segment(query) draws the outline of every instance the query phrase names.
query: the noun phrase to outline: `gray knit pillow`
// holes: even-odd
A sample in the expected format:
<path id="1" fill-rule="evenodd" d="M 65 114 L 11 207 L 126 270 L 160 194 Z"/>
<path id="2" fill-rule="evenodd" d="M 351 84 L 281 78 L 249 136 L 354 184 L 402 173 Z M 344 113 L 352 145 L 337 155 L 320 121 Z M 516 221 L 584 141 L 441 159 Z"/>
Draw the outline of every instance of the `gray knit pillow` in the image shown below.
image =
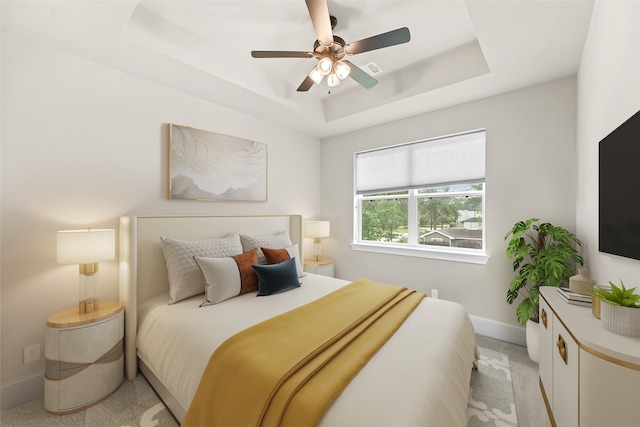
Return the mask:
<path id="1" fill-rule="evenodd" d="M 279 249 L 277 248 L 286 248 L 292 246 L 292 243 L 288 234 L 288 233 L 284 231 L 276 235 L 258 236 L 251 236 L 240 234 L 240 238 L 242 246 L 243 252 L 247 252 L 254 248 L 258 248 L 258 253 L 257 258 L 258 264 L 267 264 L 266 259 L 260 247 Z"/>
<path id="2" fill-rule="evenodd" d="M 234 256 L 243 253 L 239 233 L 236 232 L 224 238 L 218 239 L 194 240 L 181 240 L 161 237 L 161 242 L 167 267 L 170 289 L 170 299 L 169 304 L 200 294 L 204 293 L 205 285 L 203 277 L 193 257 L 195 256 L 217 258 Z"/>

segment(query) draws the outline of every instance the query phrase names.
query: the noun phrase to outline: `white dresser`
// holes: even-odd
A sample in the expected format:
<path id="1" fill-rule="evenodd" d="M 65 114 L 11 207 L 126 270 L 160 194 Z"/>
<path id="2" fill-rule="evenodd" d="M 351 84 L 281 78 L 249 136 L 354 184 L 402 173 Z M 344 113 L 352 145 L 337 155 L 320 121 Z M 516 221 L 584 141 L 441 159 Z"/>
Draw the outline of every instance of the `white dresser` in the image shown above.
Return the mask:
<path id="1" fill-rule="evenodd" d="M 557 295 L 555 287 L 541 287 L 540 310 L 540 385 L 552 423 L 558 427 L 581 426 L 639 426 L 640 420 L 637 411 L 640 400 L 640 339 L 614 334 L 601 327 L 600 320 L 592 315 L 591 307 L 584 307 L 565 303 Z"/>
<path id="2" fill-rule="evenodd" d="M 46 366 L 44 390 L 44 405 L 49 412 L 60 414 L 75 412 L 100 401 L 116 390 L 123 380 L 124 368 L 123 343 L 124 329 L 124 311 L 118 302 L 100 302 L 99 310 L 92 313 L 79 314 L 78 308 L 73 308 L 56 313 L 49 318 L 45 332 L 45 350 Z"/>

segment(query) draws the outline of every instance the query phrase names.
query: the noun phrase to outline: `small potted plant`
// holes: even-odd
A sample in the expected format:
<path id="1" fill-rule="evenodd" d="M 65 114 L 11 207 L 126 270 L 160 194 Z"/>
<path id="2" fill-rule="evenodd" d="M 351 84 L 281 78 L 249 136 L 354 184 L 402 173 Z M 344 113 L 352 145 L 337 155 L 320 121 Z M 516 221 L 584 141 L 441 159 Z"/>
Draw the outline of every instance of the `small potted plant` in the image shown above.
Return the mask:
<path id="1" fill-rule="evenodd" d="M 634 294 L 636 287 L 630 289 L 626 289 L 622 279 L 620 288 L 610 281 L 611 291 L 600 287 L 594 287 L 593 296 L 601 300 L 600 314 L 601 326 L 610 331 L 619 334 L 627 336 L 640 337 L 640 295 Z"/>
<path id="2" fill-rule="evenodd" d="M 567 283 L 569 278 L 574 274 L 570 261 L 582 267 L 583 259 L 576 248 L 582 244 L 575 235 L 564 228 L 547 223 L 539 223 L 539 218 L 532 218 L 516 223 L 506 236 L 505 240 L 509 239 L 506 253 L 509 258 L 514 258 L 513 269 L 516 275 L 511 282 L 507 291 L 507 303 L 512 304 L 520 294 L 524 297 L 517 306 L 516 312 L 518 321 L 521 325 L 526 326 L 528 356 L 535 362 L 538 362 L 538 352 L 537 348 L 539 339 L 538 325 L 539 319 L 539 286 L 552 286 L 557 287 Z"/>

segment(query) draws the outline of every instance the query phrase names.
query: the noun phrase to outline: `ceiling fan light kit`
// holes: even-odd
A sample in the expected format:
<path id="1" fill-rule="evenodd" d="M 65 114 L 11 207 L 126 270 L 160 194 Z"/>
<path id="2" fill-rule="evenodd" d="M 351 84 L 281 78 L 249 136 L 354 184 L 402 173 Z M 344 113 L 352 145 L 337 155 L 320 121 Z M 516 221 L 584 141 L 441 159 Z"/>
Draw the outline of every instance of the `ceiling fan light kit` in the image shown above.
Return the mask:
<path id="1" fill-rule="evenodd" d="M 312 87 L 313 83 L 320 84 L 325 75 L 330 94 L 330 89 L 340 84 L 341 80 L 350 77 L 362 86 L 368 89 L 378 84 L 377 80 L 349 61 L 343 59 L 345 55 L 352 55 L 405 43 L 410 42 L 410 34 L 409 29 L 405 27 L 360 40 L 347 45 L 343 39 L 332 34 L 338 19 L 329 15 L 328 6 L 326 0 L 305 0 L 317 37 L 314 45 L 313 52 L 287 51 L 252 51 L 251 55 L 255 58 L 316 58 L 318 62 L 297 89 L 300 93 L 307 91 Z"/>
<path id="2" fill-rule="evenodd" d="M 327 57 L 323 57 L 311 71 L 309 76 L 316 84 L 320 84 L 324 76 L 327 76 L 327 83 L 328 87 L 336 87 L 339 83 L 350 75 L 351 68 L 345 62 Z"/>

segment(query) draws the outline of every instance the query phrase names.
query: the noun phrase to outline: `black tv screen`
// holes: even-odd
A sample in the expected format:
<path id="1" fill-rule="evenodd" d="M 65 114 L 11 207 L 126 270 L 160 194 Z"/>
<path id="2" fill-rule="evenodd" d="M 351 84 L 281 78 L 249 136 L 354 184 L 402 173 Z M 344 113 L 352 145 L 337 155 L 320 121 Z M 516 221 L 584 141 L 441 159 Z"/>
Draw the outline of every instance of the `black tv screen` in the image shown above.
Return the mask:
<path id="1" fill-rule="evenodd" d="M 640 110 L 599 142 L 599 251 L 624 257 L 640 260 Z"/>

